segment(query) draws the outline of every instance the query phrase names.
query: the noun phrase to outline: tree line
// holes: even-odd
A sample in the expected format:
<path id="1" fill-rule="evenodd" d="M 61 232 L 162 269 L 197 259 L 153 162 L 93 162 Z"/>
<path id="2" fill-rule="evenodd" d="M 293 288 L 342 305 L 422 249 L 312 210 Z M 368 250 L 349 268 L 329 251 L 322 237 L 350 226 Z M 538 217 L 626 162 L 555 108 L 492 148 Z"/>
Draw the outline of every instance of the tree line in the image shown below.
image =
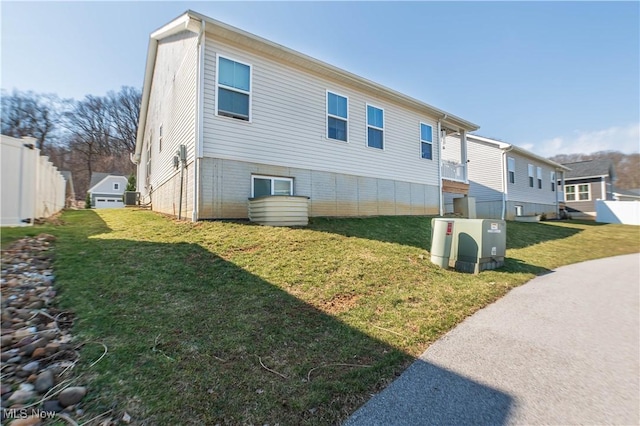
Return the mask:
<path id="1" fill-rule="evenodd" d="M 88 189 L 92 172 L 102 172 L 115 173 L 127 176 L 135 172 L 135 166 L 130 160 L 130 155 L 135 149 L 136 137 L 140 111 L 141 91 L 135 87 L 124 86 L 118 91 L 110 91 L 104 96 L 87 95 L 83 100 L 63 99 L 54 94 L 41 94 L 30 91 L 14 90 L 10 92 L 2 90 L 1 97 L 2 119 L 0 129 L 2 134 L 15 137 L 32 137 L 36 139 L 36 146 L 46 155 L 59 170 L 67 170 L 72 172 L 77 199 L 81 200 Z"/>

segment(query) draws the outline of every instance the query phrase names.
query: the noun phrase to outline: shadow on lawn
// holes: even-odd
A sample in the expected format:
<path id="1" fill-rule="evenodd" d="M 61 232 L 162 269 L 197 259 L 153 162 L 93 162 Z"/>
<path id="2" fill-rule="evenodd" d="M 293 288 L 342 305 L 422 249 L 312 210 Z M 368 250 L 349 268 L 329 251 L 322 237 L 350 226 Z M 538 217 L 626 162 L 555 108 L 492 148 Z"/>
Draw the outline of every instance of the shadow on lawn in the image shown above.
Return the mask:
<path id="1" fill-rule="evenodd" d="M 109 238 L 107 225 L 94 212 L 85 212 L 82 221 L 61 232 L 58 250 L 58 285 L 62 288 L 65 304 L 76 312 L 80 335 L 108 344 L 109 354 L 91 371 L 98 376 L 89 387 L 95 389 L 93 402 L 95 409 L 109 408 L 116 397 L 123 410 L 133 395 L 139 398 L 139 411 L 128 412 L 153 424 L 262 424 L 279 422 L 283 424 L 335 424 L 344 420 L 373 393 L 378 392 L 414 359 L 389 345 L 361 332 L 196 244 L 184 243 L 167 244 Z M 511 396 L 425 362 L 419 361 L 441 384 L 439 396 L 468 394 L 469 399 L 450 401 L 445 407 L 429 400 L 415 401 L 430 410 L 445 424 L 481 418 L 491 424 L 505 424 L 513 401 Z M 412 400 L 384 408 L 386 417 L 407 422 Z M 423 386 L 432 385 L 429 374 L 416 376 L 415 394 L 423 394 Z M 422 417 L 408 422 L 422 423 Z"/>
<path id="2" fill-rule="evenodd" d="M 431 234 L 431 221 L 433 217 L 417 216 L 382 216 L 378 217 L 358 218 L 311 218 L 309 229 L 351 237 L 355 237 L 417 247 L 429 251 Z M 566 238 L 581 232 L 581 229 L 559 225 L 552 225 L 545 223 L 525 223 L 509 221 L 507 225 L 507 249 L 518 249 L 548 241 Z"/>

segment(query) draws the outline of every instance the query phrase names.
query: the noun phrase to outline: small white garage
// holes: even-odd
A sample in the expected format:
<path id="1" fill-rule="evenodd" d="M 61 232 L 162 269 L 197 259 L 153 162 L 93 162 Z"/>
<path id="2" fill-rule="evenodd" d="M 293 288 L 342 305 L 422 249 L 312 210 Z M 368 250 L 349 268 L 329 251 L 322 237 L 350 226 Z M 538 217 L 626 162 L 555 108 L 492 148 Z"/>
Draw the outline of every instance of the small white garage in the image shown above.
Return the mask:
<path id="1" fill-rule="evenodd" d="M 96 209 L 111 208 L 124 208 L 123 196 L 127 183 L 127 178 L 124 176 L 105 173 L 93 173 L 89 190 L 91 201 L 91 206 Z"/>

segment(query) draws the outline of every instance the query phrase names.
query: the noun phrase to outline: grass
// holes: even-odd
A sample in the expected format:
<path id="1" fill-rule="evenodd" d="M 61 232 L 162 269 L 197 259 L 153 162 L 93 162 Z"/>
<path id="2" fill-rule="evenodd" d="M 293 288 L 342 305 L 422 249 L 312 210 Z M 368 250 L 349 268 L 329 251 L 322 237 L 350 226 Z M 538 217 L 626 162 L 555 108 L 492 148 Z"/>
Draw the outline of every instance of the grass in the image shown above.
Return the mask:
<path id="1" fill-rule="evenodd" d="M 359 219 L 314 219 L 306 229 L 272 228 L 243 223 L 220 222 L 182 223 L 147 211 L 145 210 L 68 211 L 61 217 L 64 225 L 2 230 L 2 245 L 26 233 L 48 232 L 57 236 L 55 267 L 62 305 L 78 315 L 74 333 L 86 343 L 78 370 L 89 386 L 88 411 L 98 413 L 115 406 L 141 424 L 332 424 L 340 422 L 390 382 L 433 342 L 469 315 L 539 274 L 565 264 L 640 251 L 640 227 L 579 222 L 508 223 L 506 268 L 473 276 L 439 269 L 429 262 L 430 217 L 383 217 Z M 101 342 L 108 346 L 108 354 L 97 365 L 89 367 L 103 352 Z"/>

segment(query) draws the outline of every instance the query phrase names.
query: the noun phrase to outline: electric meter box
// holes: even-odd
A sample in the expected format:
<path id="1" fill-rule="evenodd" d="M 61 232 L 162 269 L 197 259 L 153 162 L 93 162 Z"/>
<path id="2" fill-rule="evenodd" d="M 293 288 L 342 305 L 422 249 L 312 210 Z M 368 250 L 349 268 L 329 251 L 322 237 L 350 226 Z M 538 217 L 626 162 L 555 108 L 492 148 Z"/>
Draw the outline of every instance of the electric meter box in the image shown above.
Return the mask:
<path id="1" fill-rule="evenodd" d="M 449 262 L 450 266 L 461 272 L 478 273 L 483 270 L 497 269 L 504 266 L 506 247 L 506 222 L 502 220 L 488 219 L 454 219 L 453 234 Z"/>

